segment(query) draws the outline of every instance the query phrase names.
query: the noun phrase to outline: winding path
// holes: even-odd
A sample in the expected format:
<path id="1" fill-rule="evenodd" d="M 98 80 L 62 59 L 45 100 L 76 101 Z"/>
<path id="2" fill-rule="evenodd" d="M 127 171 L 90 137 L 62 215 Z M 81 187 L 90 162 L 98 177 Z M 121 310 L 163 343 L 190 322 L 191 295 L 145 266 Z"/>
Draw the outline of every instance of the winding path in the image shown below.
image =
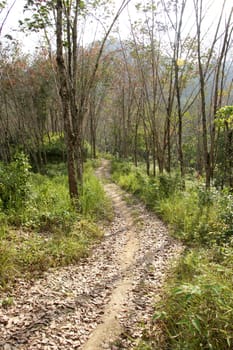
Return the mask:
<path id="1" fill-rule="evenodd" d="M 13 296 L 14 304 L 6 310 L 0 307 L 0 349 L 5 350 L 21 349 L 28 350 L 76 349 L 85 350 L 103 350 L 132 349 L 136 342 L 149 327 L 156 300 L 162 292 L 162 288 L 171 260 L 179 255 L 182 249 L 180 245 L 168 236 L 167 229 L 156 216 L 148 212 L 142 204 L 136 203 L 116 185 L 109 182 L 109 161 L 103 160 L 102 165 L 97 172 L 97 176 L 108 180 L 104 185 L 106 192 L 112 201 L 115 214 L 113 222 L 105 230 L 104 240 L 96 246 L 91 256 L 81 260 L 80 264 L 47 272 L 41 279 L 30 283 L 23 281 L 17 285 Z M 158 328 L 158 337 L 162 336 Z M 144 322 L 144 330 L 140 325 Z"/>

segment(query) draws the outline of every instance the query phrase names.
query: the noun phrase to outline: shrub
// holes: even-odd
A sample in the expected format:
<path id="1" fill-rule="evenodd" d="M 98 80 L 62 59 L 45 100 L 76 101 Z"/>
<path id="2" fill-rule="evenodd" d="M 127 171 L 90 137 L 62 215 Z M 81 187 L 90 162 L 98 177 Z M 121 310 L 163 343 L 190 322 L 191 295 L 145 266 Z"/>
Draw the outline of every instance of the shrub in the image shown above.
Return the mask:
<path id="1" fill-rule="evenodd" d="M 168 174 L 164 173 L 156 177 L 151 176 L 147 176 L 143 166 L 135 167 L 132 163 L 113 160 L 112 163 L 112 177 L 113 181 L 117 182 L 121 187 L 130 192 L 140 197 L 145 203 L 149 207 L 153 209 L 158 209 L 158 204 L 161 199 L 171 196 L 182 188 L 182 182 L 180 176 L 176 173 L 172 174 Z"/>
<path id="2" fill-rule="evenodd" d="M 169 280 L 168 292 L 159 309 L 155 314 L 154 319 L 163 322 L 169 341 L 169 348 L 176 350 L 181 349 L 193 350 L 197 349 L 231 349 L 233 344 L 233 313 L 232 274 L 230 268 L 225 268 L 213 262 L 207 252 L 203 250 L 191 252 L 184 256 L 181 260 L 176 271 L 176 276 L 174 280 Z"/>
<path id="3" fill-rule="evenodd" d="M 77 212 L 70 200 L 68 189 L 68 182 L 65 167 L 65 165 L 55 164 L 47 166 L 47 175 L 36 174 L 32 173 L 29 178 L 30 180 L 30 192 L 26 192 L 24 205 L 18 206 L 17 209 L 9 209 L 5 212 L 0 209 L 0 284 L 2 287 L 19 275 L 30 276 L 40 273 L 46 270 L 50 267 L 61 266 L 76 262 L 81 257 L 87 255 L 90 245 L 101 237 L 102 233 L 93 222 L 93 219 L 111 218 L 111 207 L 110 203 L 106 198 L 103 187 L 94 175 L 92 164 L 87 163 L 84 178 L 83 194 L 80 199 L 82 206 L 82 212 Z M 9 224 L 21 225 L 21 230 L 13 229 L 8 229 Z"/>
<path id="4" fill-rule="evenodd" d="M 15 277 L 24 276 L 25 279 L 42 273 L 51 267 L 64 266 L 76 262 L 82 257 L 87 256 L 92 243 L 98 240 L 102 237 L 102 233 L 96 225 L 86 220 L 82 219 L 73 225 L 70 232 L 63 232 L 59 231 L 53 234 L 39 234 L 35 232 L 26 232 L 10 231 L 1 237 L 0 242 L 0 287 L 4 287 L 15 280 Z"/>
<path id="5" fill-rule="evenodd" d="M 46 158 L 48 162 L 59 162 L 63 161 L 66 157 L 66 149 L 65 145 L 64 136 L 60 134 L 52 134 L 54 135 L 45 136 L 43 142 L 44 140 L 43 147 L 43 152 L 46 153 Z"/>
<path id="6" fill-rule="evenodd" d="M 112 160 L 111 165 L 111 172 L 113 180 L 113 181 L 118 182 L 120 176 L 124 175 L 128 175 L 131 171 L 131 164 L 129 163 L 116 160 Z"/>
<path id="7" fill-rule="evenodd" d="M 29 197 L 30 191 L 30 166 L 27 157 L 23 153 L 19 153 L 11 163 L 7 164 L 0 163 L 0 192 L 1 206 L 3 211 L 7 212 L 12 210 L 16 211 L 22 208 L 26 203 Z"/>
<path id="8" fill-rule="evenodd" d="M 15 250 L 12 245 L 8 242 L 0 238 L 0 286 L 2 285 L 3 286 L 15 275 L 16 269 L 14 258 L 15 258 Z"/>
<path id="9" fill-rule="evenodd" d="M 174 270 L 173 277 L 168 280 L 165 295 L 157 309 L 154 318 L 157 328 L 163 329 L 167 339 L 167 344 L 160 347 L 175 350 L 184 350 L 215 349 L 224 350 L 233 348 L 233 301 L 232 286 L 233 280 L 232 276 L 233 260 L 233 195 L 227 191 L 222 192 L 212 188 L 207 191 L 200 182 L 189 181 L 186 190 L 182 189 L 182 184 L 177 174 L 167 175 L 160 175 L 155 178 L 149 177 L 144 173 L 140 172 L 131 165 L 124 166 L 121 174 L 120 164 L 113 163 L 113 178 L 123 187 L 143 199 L 146 204 L 157 212 L 168 225 L 172 234 L 184 241 L 190 250 L 186 250 Z M 153 334 L 149 339 L 141 340 L 138 346 L 139 349 L 150 349 L 153 339 Z"/>
<path id="10" fill-rule="evenodd" d="M 73 207 L 72 207 L 68 191 L 67 177 L 63 175 L 50 177 L 39 174 L 32 174 L 32 186 L 31 184 L 32 193 L 27 206 L 21 215 L 21 222 L 26 227 L 36 229 L 41 232 L 56 232 L 60 230 L 65 232 L 69 231 L 77 215 Z"/>
<path id="11" fill-rule="evenodd" d="M 221 223 L 222 221 L 223 233 L 222 238 L 225 242 L 232 241 L 233 237 L 233 195 L 228 193 L 229 192 L 223 192 L 220 198 L 219 199 L 219 216 Z"/>
<path id="12" fill-rule="evenodd" d="M 103 187 L 101 183 L 94 174 L 93 169 L 91 164 L 87 164 L 85 168 L 83 188 L 82 193 L 80 199 L 80 203 L 82 214 L 87 217 L 91 217 L 93 219 L 111 219 L 112 214 L 112 210 L 110 202 L 105 193 Z"/>
<path id="13" fill-rule="evenodd" d="M 165 173 L 164 174 L 160 174 L 158 177 L 159 190 L 160 198 L 164 198 L 173 195 L 176 191 L 181 189 L 182 187 L 182 182 L 180 177 L 178 173 L 174 172 L 176 173 L 169 174 Z"/>

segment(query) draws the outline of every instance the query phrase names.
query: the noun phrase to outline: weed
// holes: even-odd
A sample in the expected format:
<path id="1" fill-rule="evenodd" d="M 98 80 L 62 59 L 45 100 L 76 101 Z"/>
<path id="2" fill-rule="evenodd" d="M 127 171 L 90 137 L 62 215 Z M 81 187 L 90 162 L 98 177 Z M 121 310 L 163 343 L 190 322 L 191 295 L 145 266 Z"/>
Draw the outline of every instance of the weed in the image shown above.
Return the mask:
<path id="1" fill-rule="evenodd" d="M 230 269 L 224 269 L 219 265 L 209 261 L 207 251 L 197 251 L 189 253 L 182 258 L 177 268 L 177 275 L 173 281 L 169 280 L 166 297 L 161 304 L 160 311 L 155 314 L 155 319 L 164 322 L 165 327 L 170 344 L 170 348 L 174 349 L 231 349 L 233 342 L 233 307 L 232 284 L 232 275 Z"/>
<path id="2" fill-rule="evenodd" d="M 152 350 L 152 348 L 148 343 L 144 341 L 140 341 L 139 343 L 135 348 L 135 350 Z"/>
<path id="3" fill-rule="evenodd" d="M 1 304 L 2 308 L 6 309 L 10 307 L 14 304 L 14 299 L 11 297 L 8 297 L 4 298 L 1 302 Z"/>
<path id="4" fill-rule="evenodd" d="M 24 206 L 27 200 L 30 193 L 30 166 L 27 157 L 23 153 L 19 153 L 21 154 L 16 155 L 14 161 L 8 164 L 0 163 L 0 204 L 2 209 L 6 214 L 10 211 L 17 211 Z"/>
<path id="5" fill-rule="evenodd" d="M 185 242 L 188 247 L 173 272 L 173 277 L 168 280 L 165 295 L 156 311 L 154 318 L 155 325 L 164 330 L 165 335 L 167 339 L 164 348 L 175 350 L 190 350 L 209 349 L 224 350 L 233 348 L 233 297 L 232 293 L 233 243 L 233 200 L 232 195 L 226 191 L 222 192 L 212 188 L 207 191 L 201 184 L 189 181 L 184 191 L 182 183 L 176 174 L 168 175 L 161 175 L 155 178 L 148 177 L 142 170 L 138 171 L 130 164 L 124 165 L 121 172 L 121 163 L 113 161 L 113 179 L 126 189 L 140 197 L 151 209 L 155 210 L 168 225 L 172 234 Z M 150 345 L 153 340 L 153 335 L 149 340 L 145 339 L 141 340 L 136 350 L 151 349 Z"/>
<path id="6" fill-rule="evenodd" d="M 51 267 L 62 266 L 77 262 L 81 257 L 86 256 L 93 242 L 101 238 L 102 234 L 94 222 L 95 220 L 111 218 L 111 206 L 105 195 L 102 185 L 94 176 L 92 164 L 88 163 L 84 179 L 83 193 L 80 199 L 82 206 L 82 212 L 77 213 L 70 200 L 68 190 L 68 184 L 66 172 L 64 165 L 54 164 L 47 168 L 47 175 L 35 174 L 30 174 L 30 191 L 25 198 L 24 205 L 12 208 L 8 208 L 7 213 L 0 209 L 0 220 L 1 224 L 0 235 L 0 286 L 5 287 L 18 276 L 31 277 L 41 273 Z"/>
<path id="7" fill-rule="evenodd" d="M 16 252 L 13 246 L 13 244 L 1 239 L 0 242 L 0 285 L 5 286 L 9 280 L 11 280 L 15 274 L 17 270 L 17 268 L 15 264 L 15 256 Z"/>
<path id="8" fill-rule="evenodd" d="M 92 167 L 88 164 L 85 169 L 83 189 L 80 201 L 82 213 L 85 217 L 91 217 L 98 220 L 103 219 L 112 219 L 112 209 L 110 200 L 107 197 L 105 193 L 102 185 L 95 175 L 94 175 Z"/>

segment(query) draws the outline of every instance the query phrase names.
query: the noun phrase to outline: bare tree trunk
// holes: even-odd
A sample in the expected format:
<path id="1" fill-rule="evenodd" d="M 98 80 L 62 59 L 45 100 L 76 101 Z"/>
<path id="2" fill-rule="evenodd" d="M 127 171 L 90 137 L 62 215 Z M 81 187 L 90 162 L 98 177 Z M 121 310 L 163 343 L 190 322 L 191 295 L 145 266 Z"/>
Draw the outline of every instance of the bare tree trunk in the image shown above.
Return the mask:
<path id="1" fill-rule="evenodd" d="M 176 24 L 177 28 L 176 29 L 176 44 L 174 48 L 175 52 L 174 71 L 175 69 L 175 82 L 176 96 L 177 102 L 178 124 L 178 153 L 180 165 L 180 173 L 182 178 L 184 178 L 185 172 L 184 165 L 183 148 L 182 144 L 183 130 L 182 116 L 181 101 L 181 96 L 179 78 L 179 70 L 178 61 L 180 52 L 181 38 L 181 33 L 183 18 L 185 8 L 186 4 L 186 0 L 183 0 L 179 17 L 179 21 L 178 18 L 178 10 L 176 6 L 176 15 L 177 19 Z"/>
<path id="2" fill-rule="evenodd" d="M 228 124 L 226 122 L 227 142 L 227 156 L 228 154 L 227 161 L 227 174 L 229 185 L 230 188 L 233 189 L 233 130 L 229 128 Z"/>
<path id="3" fill-rule="evenodd" d="M 203 151 L 205 171 L 205 176 L 206 186 L 207 190 L 210 186 L 210 175 L 211 171 L 210 166 L 210 158 L 208 150 L 208 146 L 207 125 L 206 107 L 205 86 L 205 77 L 202 64 L 201 41 L 201 28 L 202 14 L 203 16 L 202 9 L 202 0 L 200 2 L 197 0 L 197 2 L 195 5 L 195 9 L 197 32 L 197 54 L 198 62 L 199 76 L 200 88 L 201 104 L 202 126 L 202 133 Z"/>
<path id="4" fill-rule="evenodd" d="M 225 75 L 225 71 L 227 56 L 229 50 L 232 34 L 233 26 L 230 31 L 231 20 L 233 12 L 233 7 L 231 10 L 226 24 L 225 33 L 222 46 L 218 60 L 216 70 L 214 86 L 213 109 L 213 118 L 215 121 L 215 118 L 218 108 L 220 108 L 222 104 L 223 92 L 223 78 Z M 216 151 L 216 130 L 215 123 L 213 122 L 211 133 L 210 159 L 211 173 L 211 178 L 213 178 L 214 174 L 215 163 Z"/>
<path id="5" fill-rule="evenodd" d="M 75 149 L 74 138 L 71 121 L 70 91 L 67 80 L 67 74 L 64 61 L 63 54 L 63 21 L 62 17 L 63 9 L 62 0 L 57 0 L 57 4 L 56 8 L 57 12 L 56 27 L 57 51 L 57 55 L 56 57 L 58 70 L 59 82 L 59 93 L 61 98 L 62 106 L 62 111 L 64 123 L 65 138 L 67 146 L 67 157 L 68 173 L 69 191 L 71 198 L 78 198 L 78 186 L 76 177 L 75 164 Z"/>

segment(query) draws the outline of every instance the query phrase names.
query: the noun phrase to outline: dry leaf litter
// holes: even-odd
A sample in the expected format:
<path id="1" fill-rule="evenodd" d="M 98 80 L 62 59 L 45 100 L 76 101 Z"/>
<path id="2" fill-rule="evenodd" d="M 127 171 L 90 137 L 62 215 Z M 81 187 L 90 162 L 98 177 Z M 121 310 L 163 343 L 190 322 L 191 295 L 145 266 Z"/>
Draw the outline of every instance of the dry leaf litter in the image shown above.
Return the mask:
<path id="1" fill-rule="evenodd" d="M 107 183 L 104 188 L 112 200 L 115 213 L 114 221 L 105 230 L 105 236 L 101 243 L 95 246 L 88 258 L 82 259 L 78 265 L 48 271 L 38 280 L 28 282 L 23 280 L 19 281 L 10 295 L 14 303 L 7 308 L 0 308 L 0 350 L 51 350 L 59 349 L 102 350 L 132 349 L 145 332 L 150 332 L 152 325 L 151 320 L 154 310 L 154 306 L 160 294 L 172 261 L 179 256 L 182 250 L 181 245 L 169 237 L 165 225 L 154 215 L 148 212 L 142 204 L 134 203 L 127 204 L 127 195 L 114 184 Z M 109 178 L 109 164 L 106 160 L 97 172 L 98 176 Z M 10 296 L 1 294 L 0 298 L 3 299 Z M 162 336 L 158 328 L 158 337 Z M 151 331 L 156 332 L 156 328 Z"/>

